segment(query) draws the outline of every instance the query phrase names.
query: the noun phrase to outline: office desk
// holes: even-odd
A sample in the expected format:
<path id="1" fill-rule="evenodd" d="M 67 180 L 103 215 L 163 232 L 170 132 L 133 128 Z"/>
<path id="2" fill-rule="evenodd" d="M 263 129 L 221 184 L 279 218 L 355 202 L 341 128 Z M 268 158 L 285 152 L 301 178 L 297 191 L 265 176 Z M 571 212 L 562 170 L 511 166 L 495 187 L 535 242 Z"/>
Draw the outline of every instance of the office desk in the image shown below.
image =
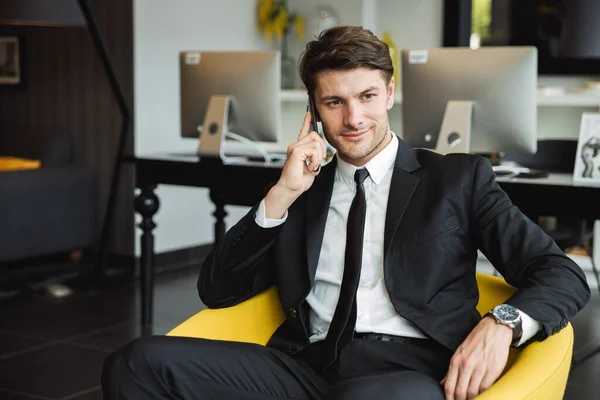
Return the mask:
<path id="1" fill-rule="evenodd" d="M 558 173 L 550 173 L 547 178 L 535 179 L 524 179 L 520 178 L 505 180 L 501 178 L 497 179 L 498 183 L 509 196 L 514 204 L 525 214 L 535 221 L 540 216 L 555 216 L 561 218 L 571 218 L 592 220 L 600 219 L 600 187 L 591 185 L 581 185 L 573 182 L 572 174 Z"/>
<path id="2" fill-rule="evenodd" d="M 134 164 L 136 172 L 136 186 L 141 190 L 135 201 L 135 210 L 143 217 L 139 226 L 142 230 L 141 245 L 141 270 L 140 278 L 142 311 L 141 320 L 143 335 L 150 335 L 152 328 L 154 239 L 152 231 L 156 226 L 152 219 L 159 207 L 159 200 L 154 190 L 160 184 L 176 185 L 209 188 L 210 198 L 215 205 L 214 215 L 216 219 L 214 229 L 216 242 L 225 235 L 225 205 L 254 206 L 265 196 L 268 185 L 277 181 L 281 171 L 282 164 L 266 165 L 262 163 L 248 163 L 236 165 L 224 165 L 219 162 L 206 159 L 201 160 L 195 155 L 154 154 L 149 156 L 129 157 L 124 160 Z M 600 188 L 574 185 L 570 174 L 551 174 L 545 179 L 509 179 L 501 178 L 497 181 L 510 197 L 513 202 L 527 215 L 534 220 L 541 215 L 551 215 L 559 217 L 587 219 L 600 219 Z"/>
<path id="3" fill-rule="evenodd" d="M 254 206 L 266 195 L 265 189 L 271 183 L 277 181 L 283 164 L 266 165 L 262 162 L 225 166 L 219 162 L 207 159 L 200 161 L 197 156 L 172 155 L 168 154 L 154 154 L 141 157 L 126 157 L 123 161 L 135 164 L 136 186 L 140 191 L 135 200 L 135 210 L 142 216 L 139 226 L 142 230 L 141 243 L 140 278 L 142 335 L 147 336 L 152 334 L 154 242 L 153 230 L 156 226 L 152 218 L 158 210 L 160 202 L 154 190 L 159 184 L 209 188 L 211 202 L 215 204 L 214 215 L 216 219 L 214 227 L 215 241 L 225 236 L 225 205 Z"/>

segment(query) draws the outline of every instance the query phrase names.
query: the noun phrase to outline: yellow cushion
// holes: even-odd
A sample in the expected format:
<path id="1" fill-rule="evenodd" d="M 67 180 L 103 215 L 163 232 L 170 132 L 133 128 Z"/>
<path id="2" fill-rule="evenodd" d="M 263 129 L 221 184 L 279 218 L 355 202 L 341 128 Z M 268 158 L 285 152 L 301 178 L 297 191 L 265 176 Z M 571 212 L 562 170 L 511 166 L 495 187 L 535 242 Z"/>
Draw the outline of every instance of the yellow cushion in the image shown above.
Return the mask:
<path id="1" fill-rule="evenodd" d="M 570 366 L 573 344 L 573 327 L 569 324 L 562 331 L 541 342 L 534 342 L 522 350 L 511 350 L 509 361 L 503 375 L 492 387 L 476 398 L 480 400 L 522 399 L 533 400 L 558 400 L 563 398 Z M 217 310 L 206 309 L 193 316 L 172 330 L 168 335 L 192 337 L 254 343 L 265 345 L 273 333 L 285 318 L 279 302 L 277 290 L 273 287 L 260 294 L 236 306 Z M 494 276 L 478 273 L 477 278 L 480 294 L 480 298 L 477 308 L 481 315 L 505 301 L 515 290 L 502 279 Z"/>
<path id="2" fill-rule="evenodd" d="M 0 171 L 26 170 L 27 169 L 35 169 L 39 168 L 41 164 L 39 160 L 33 160 L 15 157 L 0 156 Z"/>

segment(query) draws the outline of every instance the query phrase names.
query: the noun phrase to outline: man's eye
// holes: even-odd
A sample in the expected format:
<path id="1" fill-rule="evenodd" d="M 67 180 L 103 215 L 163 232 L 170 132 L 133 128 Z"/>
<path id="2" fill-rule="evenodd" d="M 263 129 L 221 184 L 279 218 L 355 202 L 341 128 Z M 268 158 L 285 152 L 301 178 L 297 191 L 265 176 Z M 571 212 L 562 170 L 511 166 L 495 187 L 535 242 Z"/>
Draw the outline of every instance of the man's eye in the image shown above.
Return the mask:
<path id="1" fill-rule="evenodd" d="M 330 106 L 335 106 L 341 104 L 341 101 L 337 100 L 333 100 L 327 103 Z"/>
<path id="2" fill-rule="evenodd" d="M 363 98 L 367 100 L 368 100 L 375 96 L 375 94 L 372 94 L 371 93 L 363 95 Z"/>

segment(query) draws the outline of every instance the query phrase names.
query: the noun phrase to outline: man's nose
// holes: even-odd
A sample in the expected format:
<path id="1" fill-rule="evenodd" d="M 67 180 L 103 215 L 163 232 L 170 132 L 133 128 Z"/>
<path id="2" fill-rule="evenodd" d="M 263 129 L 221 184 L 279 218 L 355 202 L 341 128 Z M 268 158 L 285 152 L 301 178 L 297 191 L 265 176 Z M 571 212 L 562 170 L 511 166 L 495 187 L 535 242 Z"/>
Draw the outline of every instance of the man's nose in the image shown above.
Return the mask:
<path id="1" fill-rule="evenodd" d="M 363 118 L 362 111 L 359 105 L 353 102 L 349 102 L 346 106 L 345 120 L 344 122 L 346 126 L 355 130 L 359 129 L 363 122 Z"/>

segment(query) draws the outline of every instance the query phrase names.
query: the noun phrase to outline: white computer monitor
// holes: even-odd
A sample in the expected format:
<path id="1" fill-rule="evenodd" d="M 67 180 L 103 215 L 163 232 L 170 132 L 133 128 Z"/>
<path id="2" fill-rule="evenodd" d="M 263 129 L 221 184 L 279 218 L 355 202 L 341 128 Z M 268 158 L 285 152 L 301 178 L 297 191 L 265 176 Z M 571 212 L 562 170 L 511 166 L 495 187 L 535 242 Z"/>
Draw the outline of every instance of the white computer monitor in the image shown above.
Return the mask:
<path id="1" fill-rule="evenodd" d="M 181 126 L 181 136 L 188 138 L 200 138 L 198 150 L 201 156 L 223 157 L 227 156 L 252 156 L 264 154 L 259 150 L 270 152 L 278 152 L 281 148 L 280 53 L 276 51 L 181 51 L 179 59 L 180 72 Z"/>
<path id="2" fill-rule="evenodd" d="M 537 52 L 535 47 L 520 47 L 456 48 L 408 49 L 402 51 L 403 135 L 406 142 L 414 147 L 435 149 L 442 153 L 460 152 L 475 153 L 498 153 L 527 154 L 535 153 L 537 146 Z"/>

